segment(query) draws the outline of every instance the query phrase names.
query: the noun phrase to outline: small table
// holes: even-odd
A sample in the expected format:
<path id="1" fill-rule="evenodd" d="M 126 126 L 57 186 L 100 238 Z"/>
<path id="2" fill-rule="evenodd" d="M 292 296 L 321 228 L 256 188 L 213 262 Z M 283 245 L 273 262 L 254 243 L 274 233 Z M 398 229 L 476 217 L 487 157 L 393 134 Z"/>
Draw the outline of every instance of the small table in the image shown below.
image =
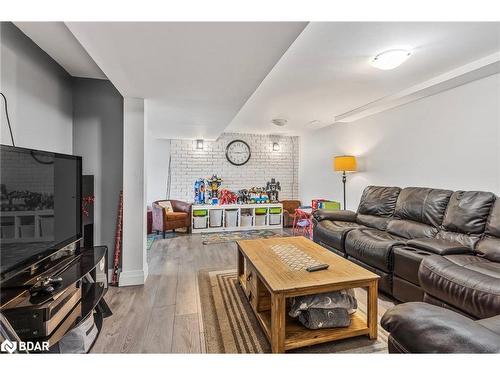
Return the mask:
<path id="1" fill-rule="evenodd" d="M 277 238 L 237 241 L 238 249 L 238 275 L 239 281 L 265 334 L 270 342 L 273 353 L 283 353 L 287 350 L 366 334 L 372 339 L 377 339 L 377 314 L 378 282 L 379 276 L 329 251 L 305 237 L 285 237 Z M 358 287 L 368 288 L 367 299 L 367 322 L 359 312 L 353 313 L 350 327 L 309 330 L 287 315 L 286 298 L 329 292 Z M 315 272 L 308 272 L 304 269 L 311 261 L 330 264 L 329 269 Z"/>

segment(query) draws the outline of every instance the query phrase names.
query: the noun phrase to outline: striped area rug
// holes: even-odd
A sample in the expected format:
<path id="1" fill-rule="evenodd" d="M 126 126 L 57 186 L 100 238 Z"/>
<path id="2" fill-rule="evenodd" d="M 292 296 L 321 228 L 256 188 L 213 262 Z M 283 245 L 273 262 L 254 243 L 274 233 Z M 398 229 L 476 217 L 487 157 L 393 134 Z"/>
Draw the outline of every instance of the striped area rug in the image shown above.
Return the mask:
<path id="1" fill-rule="evenodd" d="M 271 348 L 252 311 L 238 283 L 236 270 L 218 270 L 216 271 L 200 271 L 198 277 L 200 298 L 206 349 L 206 353 L 271 353 Z M 387 332 L 379 327 L 377 340 L 371 340 L 367 337 L 361 336 L 294 350 L 293 352 L 304 353 L 387 353 Z M 358 311 L 364 314 L 366 310 L 366 292 L 361 289 L 356 289 L 356 296 L 358 300 Z"/>

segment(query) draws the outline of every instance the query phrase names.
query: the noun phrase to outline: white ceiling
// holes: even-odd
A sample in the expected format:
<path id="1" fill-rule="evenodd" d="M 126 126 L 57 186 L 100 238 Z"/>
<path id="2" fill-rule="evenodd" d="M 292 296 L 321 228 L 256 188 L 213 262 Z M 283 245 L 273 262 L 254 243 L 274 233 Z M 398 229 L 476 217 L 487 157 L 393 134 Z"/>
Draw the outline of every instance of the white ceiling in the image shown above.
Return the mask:
<path id="1" fill-rule="evenodd" d="M 63 22 L 15 22 L 14 24 L 66 70 L 71 76 L 99 79 L 107 79 L 105 75 L 73 35 L 67 28 Z"/>
<path id="2" fill-rule="evenodd" d="M 328 22 L 324 23 L 310 23 L 235 117 L 225 130 L 235 132 L 299 134 L 313 128 L 332 124 L 335 117 L 391 95 L 500 50 L 500 23 L 408 23 Z M 385 50 L 398 47 L 409 48 L 414 53 L 404 64 L 393 70 L 385 71 L 374 68 L 369 63 L 370 58 Z M 289 121 L 282 129 L 270 123 L 272 118 L 283 118 Z M 319 122 L 307 125 L 314 120 Z"/>
<path id="3" fill-rule="evenodd" d="M 199 138 L 212 139 L 217 138 L 303 29 L 307 23 L 258 22 L 254 23 L 171 23 L 166 22 L 150 23 L 131 22 L 117 23 L 110 22 L 98 23 L 93 22 L 77 23 L 70 22 L 66 25 L 113 83 L 123 96 L 146 98 L 146 119 L 148 126 L 155 136 L 169 138 Z"/>
<path id="4" fill-rule="evenodd" d="M 473 79 L 499 71 L 500 23 L 448 23 L 338 22 L 302 23 L 271 22 L 243 23 L 136 22 L 32 23 L 15 23 L 72 75 L 96 78 L 108 77 L 124 96 L 145 98 L 147 123 L 154 136 L 162 138 L 217 138 L 222 131 L 298 135 L 308 130 L 331 124 L 337 119 L 359 118 L 465 82 L 460 76 Z M 410 48 L 414 54 L 396 70 L 385 71 L 376 69 L 369 64 L 370 57 L 390 48 Z M 273 118 L 287 118 L 288 124 L 282 128 L 271 124 Z M 454 82 L 438 86 L 453 76 Z"/>

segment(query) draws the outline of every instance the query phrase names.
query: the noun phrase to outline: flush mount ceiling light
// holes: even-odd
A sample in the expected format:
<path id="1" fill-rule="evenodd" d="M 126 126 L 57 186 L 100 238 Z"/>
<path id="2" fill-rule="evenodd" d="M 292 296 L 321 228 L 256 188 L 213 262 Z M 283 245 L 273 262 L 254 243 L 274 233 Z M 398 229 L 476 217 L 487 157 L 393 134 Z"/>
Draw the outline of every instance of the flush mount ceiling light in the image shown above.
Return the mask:
<path id="1" fill-rule="evenodd" d="M 393 49 L 381 53 L 376 56 L 371 60 L 371 64 L 375 67 L 379 69 L 385 70 L 389 70 L 393 69 L 397 67 L 407 60 L 411 55 L 411 51 L 402 49 Z"/>
<path id="2" fill-rule="evenodd" d="M 274 125 L 282 127 L 286 125 L 287 121 L 286 119 L 272 119 L 272 121 L 271 121 Z"/>
<path id="3" fill-rule="evenodd" d="M 204 143 L 203 139 L 200 139 L 196 140 L 196 149 L 200 149 L 199 150 L 203 149 Z"/>

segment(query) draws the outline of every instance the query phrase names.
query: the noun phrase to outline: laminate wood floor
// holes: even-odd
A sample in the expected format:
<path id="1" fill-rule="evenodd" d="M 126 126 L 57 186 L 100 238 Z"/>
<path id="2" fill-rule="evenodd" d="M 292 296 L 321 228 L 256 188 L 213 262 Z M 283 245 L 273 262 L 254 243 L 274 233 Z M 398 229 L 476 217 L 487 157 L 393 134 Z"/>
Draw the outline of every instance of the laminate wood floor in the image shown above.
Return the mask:
<path id="1" fill-rule="evenodd" d="M 198 270 L 213 268 L 213 269 L 236 268 L 236 243 L 230 243 L 203 245 L 201 234 L 179 234 L 174 238 L 155 240 L 150 251 L 149 275 L 144 286 L 110 287 L 105 299 L 113 312 L 112 316 L 105 319 L 102 331 L 92 350 L 92 353 L 204 353 L 204 340 L 197 281 Z M 394 304 L 390 300 L 379 298 L 379 309 L 382 313 Z"/>

